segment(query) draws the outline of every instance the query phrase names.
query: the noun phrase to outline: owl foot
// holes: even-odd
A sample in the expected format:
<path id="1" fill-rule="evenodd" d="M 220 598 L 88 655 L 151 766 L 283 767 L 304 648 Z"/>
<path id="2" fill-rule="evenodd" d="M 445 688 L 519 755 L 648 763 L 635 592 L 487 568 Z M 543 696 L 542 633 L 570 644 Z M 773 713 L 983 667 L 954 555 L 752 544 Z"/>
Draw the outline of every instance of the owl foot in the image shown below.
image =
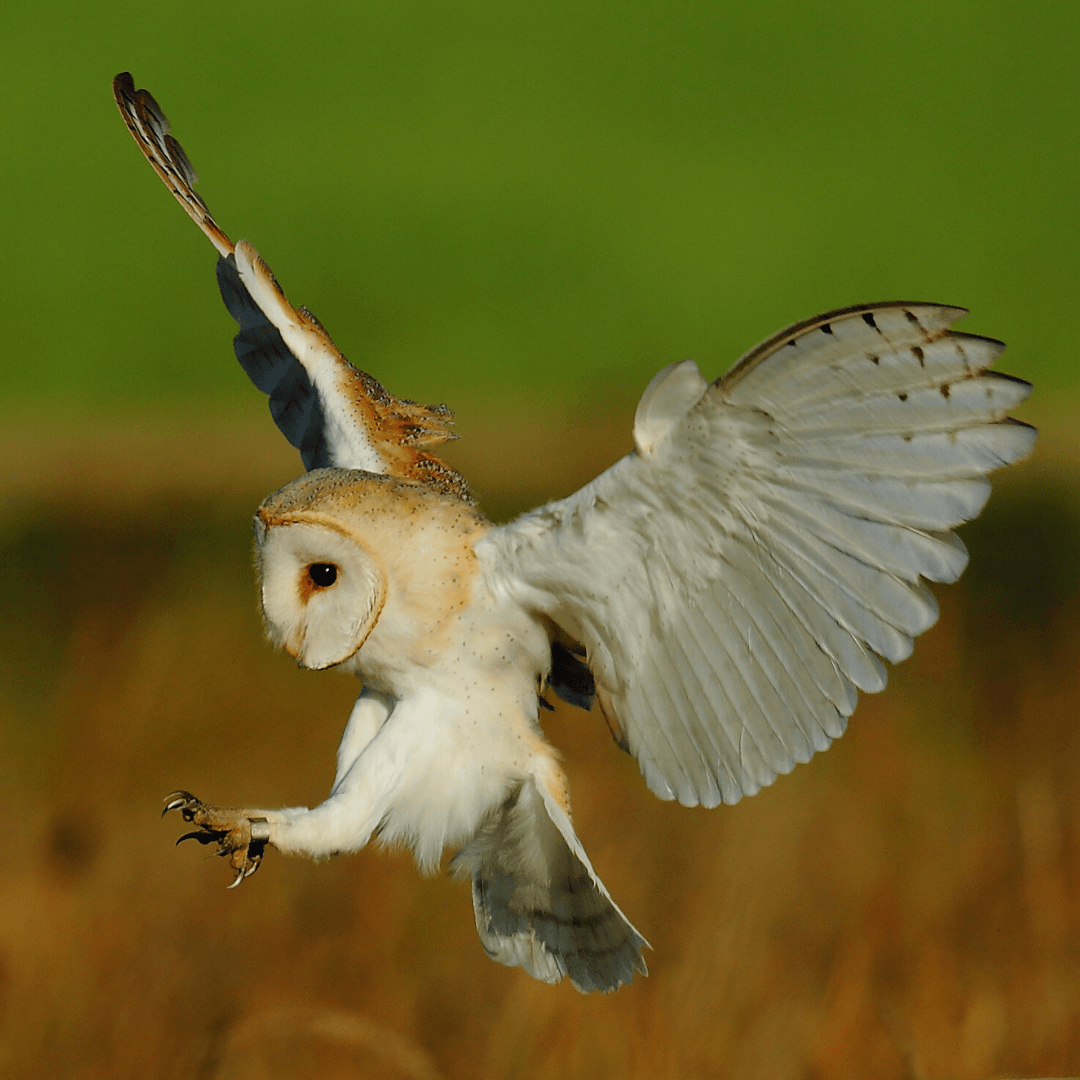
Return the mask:
<path id="1" fill-rule="evenodd" d="M 222 808 L 206 805 L 186 791 L 177 791 L 167 796 L 162 816 L 172 810 L 179 810 L 184 821 L 194 824 L 199 828 L 180 837 L 176 843 L 191 839 L 204 845 L 215 843 L 219 846 L 218 855 L 227 858 L 236 875 L 229 888 L 234 888 L 258 869 L 261 863 L 270 832 L 266 819 L 261 817 L 248 817 L 246 811 L 232 808 Z"/>

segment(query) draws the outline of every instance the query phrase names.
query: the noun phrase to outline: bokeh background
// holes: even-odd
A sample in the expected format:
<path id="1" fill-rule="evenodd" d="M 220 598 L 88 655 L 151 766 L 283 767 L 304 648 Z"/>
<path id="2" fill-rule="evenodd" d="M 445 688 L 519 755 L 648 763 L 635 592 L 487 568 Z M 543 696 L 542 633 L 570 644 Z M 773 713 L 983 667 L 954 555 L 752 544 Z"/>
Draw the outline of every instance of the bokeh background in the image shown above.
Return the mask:
<path id="1" fill-rule="evenodd" d="M 0 677 L 0 1073 L 6 1077 L 925 1077 L 1056 1076 L 1080 1073 L 1080 809 L 1077 360 L 1080 21 L 1075 4 L 953 0 L 792 2 L 332 0 L 302 9 L 279 1 L 130 5 L 46 2 L 7 7 L 0 45 L 0 268 L 4 295 Z M 356 686 L 338 675 L 302 673 L 263 643 L 250 567 L 249 516 L 262 497 L 300 471 L 230 353 L 231 322 L 217 299 L 212 251 L 143 162 L 110 101 L 110 77 L 127 68 L 159 98 L 205 182 L 199 188 L 227 232 L 250 239 L 350 356 L 400 395 L 455 406 L 463 439 L 451 451 L 495 519 L 571 490 L 626 451 L 635 398 L 658 367 L 692 355 L 710 378 L 780 326 L 833 307 L 893 297 L 967 305 L 965 328 L 1009 341 L 1002 367 L 1038 385 L 1022 416 L 1043 428 L 1035 458 L 1003 475 L 984 518 L 962 531 L 974 558 L 962 584 L 939 592 L 943 618 L 832 750 L 738 807 L 694 812 L 655 801 L 596 717 L 561 709 L 546 725 L 571 774 L 578 830 L 613 894 L 652 941 L 651 977 L 604 998 L 544 986 L 486 960 L 475 937 L 467 889 L 444 876 L 421 880 L 405 855 L 368 851 L 319 866 L 269 855 L 260 875 L 229 893 L 227 869 L 200 849 L 171 849 L 178 822 L 156 819 L 162 795 L 179 785 L 221 804 L 315 804 L 330 786 L 336 742 Z"/>

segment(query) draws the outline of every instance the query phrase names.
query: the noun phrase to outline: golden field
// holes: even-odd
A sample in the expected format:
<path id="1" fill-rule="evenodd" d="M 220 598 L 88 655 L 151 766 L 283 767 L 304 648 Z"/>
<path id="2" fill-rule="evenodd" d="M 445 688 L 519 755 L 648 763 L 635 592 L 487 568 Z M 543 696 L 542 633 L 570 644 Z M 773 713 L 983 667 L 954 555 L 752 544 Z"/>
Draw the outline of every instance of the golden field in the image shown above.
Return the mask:
<path id="1" fill-rule="evenodd" d="M 228 868 L 195 845 L 172 848 L 182 822 L 157 817 L 163 795 L 179 786 L 223 804 L 314 804 L 329 789 L 337 740 L 357 686 L 339 675 L 302 672 L 263 642 L 248 552 L 250 512 L 264 493 L 299 470 L 262 417 L 237 433 L 228 421 L 195 436 L 159 430 L 59 439 L 69 481 L 41 492 L 44 451 L 21 454 L 18 438 L 5 448 L 16 480 L 6 507 L 0 770 L 0 1075 L 12 1078 L 289 1078 L 734 1077 L 779 1078 L 1060 1076 L 1080 1072 L 1080 702 L 1077 501 L 1071 452 L 1049 431 L 1034 461 L 1001 476 L 985 517 L 965 530 L 973 564 L 960 586 L 938 590 L 943 616 L 881 695 L 865 699 L 837 746 L 749 801 L 711 812 L 658 802 L 596 717 L 563 707 L 543 720 L 570 773 L 577 829 L 613 896 L 651 941 L 650 976 L 606 998 L 540 984 L 487 960 L 476 938 L 467 888 L 444 875 L 421 879 L 405 855 L 372 850 L 318 865 L 269 854 L 259 875 L 232 892 Z M 463 442 L 457 457 L 498 515 L 572 488 L 623 450 L 622 429 L 549 431 L 527 425 L 483 431 Z"/>

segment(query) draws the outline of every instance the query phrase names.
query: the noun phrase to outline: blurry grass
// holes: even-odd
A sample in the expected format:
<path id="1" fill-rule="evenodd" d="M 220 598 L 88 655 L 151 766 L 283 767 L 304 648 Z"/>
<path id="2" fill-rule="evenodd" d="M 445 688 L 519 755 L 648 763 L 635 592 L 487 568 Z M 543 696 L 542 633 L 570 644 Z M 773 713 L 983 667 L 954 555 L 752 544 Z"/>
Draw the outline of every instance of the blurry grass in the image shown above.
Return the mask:
<path id="1" fill-rule="evenodd" d="M 548 987 L 487 961 L 475 936 L 467 889 L 443 876 L 421 880 L 405 856 L 371 851 L 318 866 L 270 854 L 261 873 L 234 893 L 222 863 L 191 847 L 172 850 L 178 824 L 157 820 L 161 796 L 179 784 L 220 803 L 314 804 L 327 792 L 338 737 L 356 687 L 345 677 L 301 672 L 262 641 L 249 560 L 250 501 L 233 492 L 213 498 L 169 485 L 112 503 L 39 502 L 3 532 L 0 710 L 0 794 L 8 825 L 0 834 L 0 1073 L 6 1077 L 287 1078 L 372 1075 L 411 1077 L 985 1077 L 1080 1073 L 1080 764 L 1076 499 L 1072 473 L 1020 469 L 1002 477 L 985 518 L 966 531 L 974 562 L 962 585 L 939 591 L 943 616 L 882 695 L 864 699 L 846 736 L 829 752 L 738 807 L 693 812 L 655 800 L 595 717 L 561 708 L 545 725 L 571 772 L 577 828 L 612 893 L 652 941 L 651 977 L 610 997 L 583 997 L 568 986 Z M 553 445 L 554 488 L 595 471 L 612 452 L 596 435 Z M 521 496 L 491 482 L 491 505 L 510 513 Z"/>

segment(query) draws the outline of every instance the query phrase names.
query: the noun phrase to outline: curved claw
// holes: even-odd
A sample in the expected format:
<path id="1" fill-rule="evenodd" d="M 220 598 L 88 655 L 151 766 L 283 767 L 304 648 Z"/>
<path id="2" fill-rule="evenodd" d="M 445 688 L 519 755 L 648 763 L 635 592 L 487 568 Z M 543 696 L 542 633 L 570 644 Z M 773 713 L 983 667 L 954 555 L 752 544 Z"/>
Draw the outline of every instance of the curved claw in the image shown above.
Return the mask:
<path id="1" fill-rule="evenodd" d="M 160 816 L 164 817 L 170 810 L 181 809 L 185 804 L 198 801 L 191 793 L 181 790 L 173 792 L 166 796 L 164 808 Z"/>
<path id="2" fill-rule="evenodd" d="M 251 823 L 251 838 L 246 850 L 246 860 L 245 864 L 237 868 L 237 875 L 228 888 L 235 888 L 259 869 L 269 837 L 269 828 L 264 818 L 252 818 Z M 229 854 L 224 850 L 218 854 Z"/>
<path id="3" fill-rule="evenodd" d="M 236 876 L 231 884 L 226 887 L 232 889 L 238 886 L 248 877 L 254 874 L 258 869 L 261 864 L 261 854 L 258 858 L 253 860 L 249 866 L 237 869 Z"/>
<path id="4" fill-rule="evenodd" d="M 175 842 L 175 847 L 187 840 L 194 840 L 203 845 L 219 842 L 223 834 L 217 832 L 197 831 L 194 831 L 181 835 Z M 219 852 L 219 854 L 226 854 L 226 852 Z"/>

